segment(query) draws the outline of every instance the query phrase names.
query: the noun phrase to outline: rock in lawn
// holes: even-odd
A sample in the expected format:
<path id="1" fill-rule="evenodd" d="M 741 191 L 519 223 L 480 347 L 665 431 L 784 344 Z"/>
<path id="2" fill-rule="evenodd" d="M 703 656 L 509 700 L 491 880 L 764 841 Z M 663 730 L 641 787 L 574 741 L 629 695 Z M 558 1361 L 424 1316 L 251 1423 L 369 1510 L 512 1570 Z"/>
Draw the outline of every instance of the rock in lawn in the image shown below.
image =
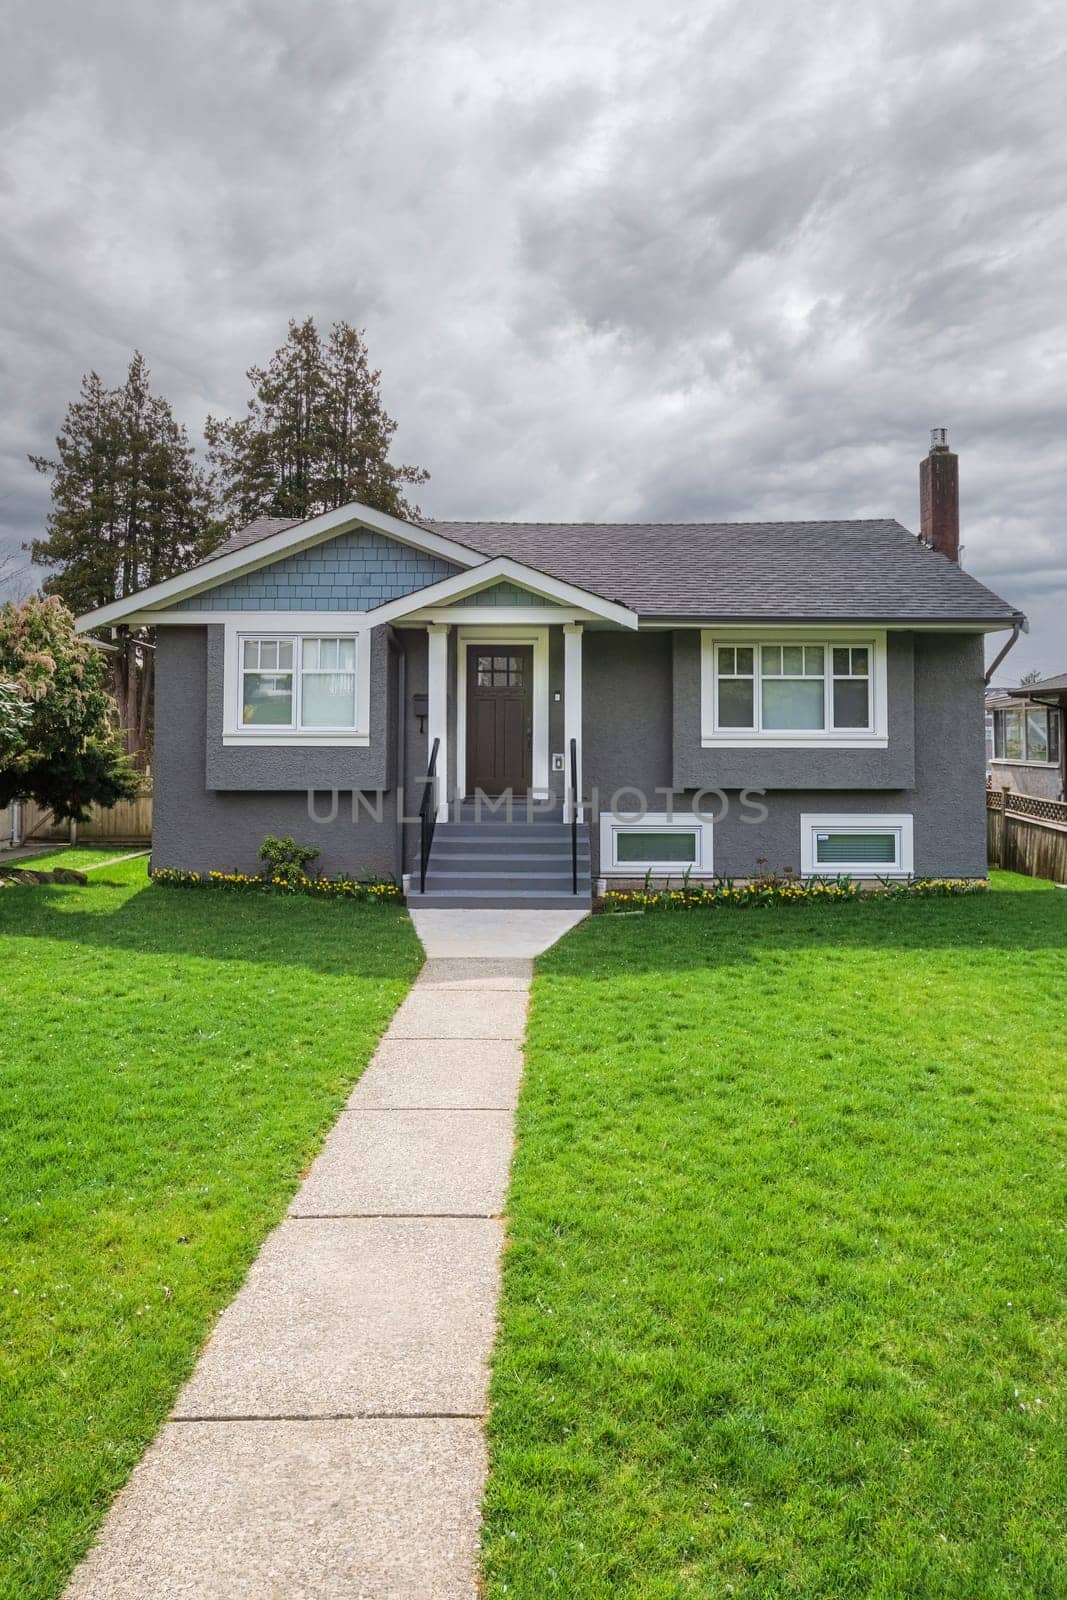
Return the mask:
<path id="1" fill-rule="evenodd" d="M 9 884 L 36 885 L 51 883 L 78 884 L 83 885 L 88 882 L 86 874 L 73 869 L 63 868 L 47 871 L 14 866 L 0 868 L 0 880 Z"/>

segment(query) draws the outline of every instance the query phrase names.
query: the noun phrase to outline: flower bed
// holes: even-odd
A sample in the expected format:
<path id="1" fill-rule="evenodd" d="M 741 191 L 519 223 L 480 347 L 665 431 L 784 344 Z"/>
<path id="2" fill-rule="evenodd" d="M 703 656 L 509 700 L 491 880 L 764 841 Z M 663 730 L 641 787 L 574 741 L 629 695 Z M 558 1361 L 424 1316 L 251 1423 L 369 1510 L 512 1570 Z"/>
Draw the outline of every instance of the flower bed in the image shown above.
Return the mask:
<path id="1" fill-rule="evenodd" d="M 400 899 L 400 890 L 397 884 L 388 880 L 367 880 L 309 875 L 271 876 L 215 871 L 204 873 L 162 868 L 151 872 L 152 881 L 165 887 L 212 888 L 234 891 L 280 894 L 303 894 L 322 899 L 366 900 L 379 903 Z"/>
<path id="2" fill-rule="evenodd" d="M 741 909 L 812 903 L 837 903 L 871 899 L 924 898 L 966 895 L 985 892 L 989 884 L 981 879 L 914 878 L 880 881 L 876 887 L 865 887 L 848 876 L 830 879 L 786 877 L 758 878 L 740 883 L 728 878 L 695 884 L 687 883 L 676 889 L 608 890 L 599 904 L 604 913 L 633 913 L 657 911 L 687 911 L 723 907 Z"/>

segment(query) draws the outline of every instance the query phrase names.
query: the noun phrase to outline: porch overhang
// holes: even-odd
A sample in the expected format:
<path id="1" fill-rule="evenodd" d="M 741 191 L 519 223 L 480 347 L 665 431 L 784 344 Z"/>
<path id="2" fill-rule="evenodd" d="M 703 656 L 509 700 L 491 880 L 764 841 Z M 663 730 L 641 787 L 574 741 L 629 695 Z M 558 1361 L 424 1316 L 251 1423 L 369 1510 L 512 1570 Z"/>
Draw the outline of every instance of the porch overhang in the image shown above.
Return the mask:
<path id="1" fill-rule="evenodd" d="M 537 569 L 505 557 L 498 557 L 432 585 L 387 602 L 366 614 L 371 627 L 404 619 L 423 619 L 425 613 L 435 613 L 431 620 L 450 621 L 448 609 L 460 601 L 477 605 L 477 596 L 500 582 L 510 582 L 570 612 L 633 630 L 638 628 L 638 614 L 628 607 L 553 577 Z M 507 606 L 492 610 L 493 621 L 505 626 L 509 619 Z M 556 620 L 547 608 L 541 621 L 547 623 Z M 530 620 L 524 611 L 523 622 Z"/>

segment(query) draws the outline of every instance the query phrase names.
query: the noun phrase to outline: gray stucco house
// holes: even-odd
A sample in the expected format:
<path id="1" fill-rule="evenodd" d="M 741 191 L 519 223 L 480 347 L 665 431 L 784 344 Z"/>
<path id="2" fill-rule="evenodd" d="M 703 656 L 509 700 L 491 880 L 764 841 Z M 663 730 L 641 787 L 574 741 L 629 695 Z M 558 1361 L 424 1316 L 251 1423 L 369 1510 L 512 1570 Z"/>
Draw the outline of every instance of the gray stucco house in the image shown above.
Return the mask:
<path id="1" fill-rule="evenodd" d="M 253 871 L 264 834 L 289 834 L 320 847 L 323 871 L 405 876 L 427 904 L 565 904 L 588 901 L 592 886 L 674 875 L 750 877 L 760 861 L 810 874 L 985 875 L 984 634 L 1021 627 L 1022 615 L 959 568 L 956 458 L 940 436 L 921 466 L 922 534 L 917 538 L 894 520 L 644 525 L 401 521 L 354 503 L 299 523 L 261 518 L 188 573 L 80 618 L 81 631 L 134 622 L 158 629 L 153 866 Z M 516 797 L 492 814 L 479 797 Z"/>

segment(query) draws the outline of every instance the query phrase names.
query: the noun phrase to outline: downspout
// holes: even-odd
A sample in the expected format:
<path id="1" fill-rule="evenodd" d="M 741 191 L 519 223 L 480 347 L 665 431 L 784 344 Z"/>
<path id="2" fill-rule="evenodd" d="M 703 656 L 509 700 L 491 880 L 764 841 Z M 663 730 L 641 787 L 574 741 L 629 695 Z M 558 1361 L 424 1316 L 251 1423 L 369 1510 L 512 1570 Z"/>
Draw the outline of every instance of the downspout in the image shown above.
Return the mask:
<path id="1" fill-rule="evenodd" d="M 994 659 L 984 676 L 985 686 L 989 685 L 994 674 L 1002 662 L 1016 643 L 1021 632 L 1029 632 L 1028 620 L 1024 618 L 1014 624 L 1011 636 Z"/>

